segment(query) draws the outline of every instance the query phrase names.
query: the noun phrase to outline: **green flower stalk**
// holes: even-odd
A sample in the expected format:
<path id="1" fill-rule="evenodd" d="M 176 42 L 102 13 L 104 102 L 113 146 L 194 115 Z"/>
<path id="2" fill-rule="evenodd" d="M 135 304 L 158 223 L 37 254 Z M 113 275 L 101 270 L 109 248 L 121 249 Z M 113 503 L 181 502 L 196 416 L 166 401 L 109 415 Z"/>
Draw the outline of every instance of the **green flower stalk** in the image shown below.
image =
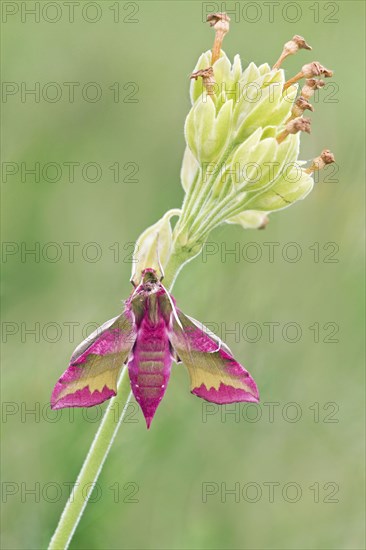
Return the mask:
<path id="1" fill-rule="evenodd" d="M 181 208 L 167 211 L 158 221 L 143 232 L 136 243 L 131 280 L 135 288 L 125 305 L 125 312 L 107 322 L 76 349 L 65 372 L 55 386 L 51 400 L 52 407 L 93 406 L 115 395 L 107 409 L 50 545 L 52 549 L 67 548 L 103 466 L 131 395 L 131 388 L 143 411 L 148 428 L 163 395 L 169 378 L 172 360 L 183 361 L 189 369 L 192 393 L 214 403 L 245 401 L 258 402 L 259 394 L 253 378 L 232 356 L 230 350 L 211 333 L 204 332 L 195 320 L 185 315 L 176 306 L 170 291 L 181 268 L 199 254 L 211 231 L 222 224 L 237 224 L 246 229 L 262 229 L 267 226 L 271 214 L 305 198 L 314 186 L 313 174 L 335 160 L 330 150 L 325 150 L 307 166 L 299 157 L 301 135 L 310 132 L 310 119 L 303 116 L 305 110 L 314 111 L 310 101 L 316 90 L 324 86 L 324 81 L 316 77 L 330 77 L 333 73 L 317 62 L 307 64 L 293 77 L 287 80 L 281 65 L 285 59 L 301 50 L 312 50 L 303 37 L 296 35 L 286 44 L 278 60 L 272 68 L 266 63 L 257 66 L 252 62 L 244 70 L 238 54 L 231 62 L 221 48 L 223 40 L 229 30 L 229 17 L 223 13 L 214 13 L 206 18 L 215 31 L 214 47 L 200 56 L 191 76 L 190 93 L 192 106 L 187 116 L 184 129 L 186 144 L 181 171 L 181 182 L 185 193 Z M 120 367 L 128 363 L 129 381 L 124 367 L 119 377 Z M 307 79 L 300 92 L 298 82 L 303 78 Z M 160 371 L 147 370 L 159 364 Z M 85 486 L 90 487 L 85 498 L 84 491 Z M 173 228 L 170 220 L 178 218 Z M 119 412 L 116 419 L 115 403 Z"/>

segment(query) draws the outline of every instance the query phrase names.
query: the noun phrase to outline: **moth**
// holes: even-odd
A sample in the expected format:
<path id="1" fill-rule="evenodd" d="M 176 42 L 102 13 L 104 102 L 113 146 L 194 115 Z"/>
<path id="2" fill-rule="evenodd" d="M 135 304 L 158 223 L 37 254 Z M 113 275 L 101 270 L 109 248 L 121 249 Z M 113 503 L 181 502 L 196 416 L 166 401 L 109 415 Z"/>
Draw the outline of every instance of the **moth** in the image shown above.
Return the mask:
<path id="1" fill-rule="evenodd" d="M 232 352 L 221 340 L 204 326 L 178 309 L 174 299 L 165 288 L 154 269 L 148 268 L 142 271 L 141 282 L 134 289 L 121 314 L 105 323 L 77 347 L 71 358 L 69 366 L 56 384 L 51 397 L 51 408 L 56 409 L 67 407 L 89 407 L 99 404 L 116 395 L 117 383 L 122 366 L 127 365 L 132 391 L 143 413 L 148 428 L 165 393 L 169 380 L 173 361 L 184 364 L 188 370 L 193 394 L 207 401 L 219 404 L 238 402 L 259 402 L 257 385 L 247 370 L 233 358 Z"/>

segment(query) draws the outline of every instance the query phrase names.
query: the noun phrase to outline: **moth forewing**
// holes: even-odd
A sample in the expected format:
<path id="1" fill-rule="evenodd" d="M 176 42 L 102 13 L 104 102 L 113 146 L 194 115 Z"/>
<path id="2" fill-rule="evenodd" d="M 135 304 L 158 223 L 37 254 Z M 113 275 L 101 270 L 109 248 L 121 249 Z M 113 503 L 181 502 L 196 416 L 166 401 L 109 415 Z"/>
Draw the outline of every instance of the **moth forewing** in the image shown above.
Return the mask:
<path id="1" fill-rule="evenodd" d="M 104 323 L 94 331 L 83 341 L 76 347 L 70 359 L 70 363 L 72 363 L 79 358 L 79 356 L 87 350 L 102 334 L 114 324 L 121 315 L 119 315 L 109 320 Z"/>
<path id="2" fill-rule="evenodd" d="M 191 381 L 191 389 L 192 393 L 208 401 L 221 404 L 239 401 L 259 401 L 258 391 L 255 382 L 245 368 L 236 361 L 228 347 L 221 344 L 218 338 L 212 338 L 208 329 L 202 330 L 202 324 L 190 319 L 178 309 L 178 315 L 184 330 L 173 320 L 173 329 L 171 335 L 171 343 L 176 353 L 188 369 Z"/>
<path id="3" fill-rule="evenodd" d="M 218 351 L 222 348 L 227 353 L 232 356 L 232 352 L 230 349 L 218 336 L 202 323 L 194 319 L 193 317 L 186 315 L 187 318 L 197 327 L 205 333 L 213 340 L 218 343 L 218 349 L 213 351 Z"/>
<path id="4" fill-rule="evenodd" d="M 126 308 L 122 314 L 106 322 L 82 343 L 73 354 L 68 368 L 57 382 L 51 397 L 51 408 L 76 407 L 89 407 L 101 403 L 116 394 L 118 374 L 128 357 L 136 339 L 136 332 L 132 314 L 126 304 Z"/>

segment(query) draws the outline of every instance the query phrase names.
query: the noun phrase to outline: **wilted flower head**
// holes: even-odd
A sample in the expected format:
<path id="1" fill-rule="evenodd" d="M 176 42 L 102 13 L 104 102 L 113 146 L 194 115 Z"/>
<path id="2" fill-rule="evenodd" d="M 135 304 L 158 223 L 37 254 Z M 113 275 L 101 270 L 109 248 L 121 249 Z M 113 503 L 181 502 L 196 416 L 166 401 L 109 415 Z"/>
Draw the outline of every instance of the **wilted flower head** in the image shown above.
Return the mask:
<path id="1" fill-rule="evenodd" d="M 306 110 L 314 111 L 314 108 L 305 97 L 301 96 L 299 96 L 293 105 L 291 113 L 293 118 L 300 117 L 304 112 Z"/>
<path id="2" fill-rule="evenodd" d="M 321 79 L 317 79 L 311 78 L 313 79 L 307 79 L 301 91 L 301 96 L 306 99 L 310 99 L 314 94 L 316 90 L 321 88 L 325 86 L 325 82 Z"/>
<path id="3" fill-rule="evenodd" d="M 311 173 L 315 171 L 318 171 L 324 168 L 326 165 L 334 163 L 335 161 L 334 155 L 327 149 L 322 151 L 321 155 L 313 160 L 312 164 L 307 170 L 308 173 Z"/>
<path id="4" fill-rule="evenodd" d="M 279 68 L 284 60 L 290 55 L 297 53 L 299 49 L 305 49 L 310 50 L 312 49 L 310 45 L 306 43 L 305 39 L 301 36 L 295 35 L 292 39 L 285 44 L 282 52 L 278 60 L 274 65 L 273 68 Z"/>

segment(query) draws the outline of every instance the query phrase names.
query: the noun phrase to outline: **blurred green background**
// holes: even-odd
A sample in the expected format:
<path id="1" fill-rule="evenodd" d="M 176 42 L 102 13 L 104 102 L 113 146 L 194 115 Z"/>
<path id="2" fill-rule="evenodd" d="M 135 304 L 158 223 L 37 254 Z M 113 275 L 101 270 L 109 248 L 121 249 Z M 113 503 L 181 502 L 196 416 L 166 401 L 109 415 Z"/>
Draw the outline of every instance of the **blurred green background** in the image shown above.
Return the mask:
<path id="1" fill-rule="evenodd" d="M 338 172 L 324 171 L 309 198 L 289 209 L 273 215 L 266 231 L 244 231 L 236 226 L 224 226 L 210 236 L 220 250 L 203 261 L 198 258 L 184 269 L 173 292 L 182 310 L 204 322 L 219 324 L 219 333 L 259 383 L 262 405 L 210 408 L 189 393 L 188 377 L 183 367 L 173 366 L 169 388 L 148 433 L 137 405 L 132 405 L 114 444 L 94 494 L 95 503 L 89 504 L 70 547 L 77 549 L 197 549 L 364 549 L 363 447 L 363 208 L 364 2 L 300 2 L 295 12 L 288 1 L 279 3 L 271 22 L 267 2 L 238 2 L 224 50 L 231 57 L 240 52 L 243 64 L 276 61 L 284 43 L 295 34 L 304 35 L 314 52 L 301 52 L 284 63 L 290 77 L 305 63 L 316 59 L 336 72 L 332 82 L 319 96 L 312 119 L 312 135 L 302 137 L 302 159 L 311 159 L 327 146 L 336 154 Z M 100 2 L 76 6 L 72 23 L 65 3 L 40 2 L 40 20 L 23 10 L 34 8 L 34 2 L 3 2 L 2 44 L 3 90 L 3 323 L 2 419 L 3 549 L 45 549 L 74 481 L 94 435 L 101 410 L 50 413 L 48 403 L 53 385 L 66 367 L 72 350 L 93 326 L 117 314 L 130 291 L 131 245 L 146 226 L 156 221 L 167 209 L 180 206 L 183 195 L 178 176 L 184 147 L 183 124 L 189 109 L 189 75 L 201 52 L 211 47 L 214 32 L 203 22 L 206 11 L 226 9 L 224 4 L 180 1 Z M 296 242 L 302 257 L 296 262 L 285 261 L 283 255 L 295 253 L 287 243 Z M 42 173 L 39 178 L 21 172 L 38 162 Z M 296 343 L 292 324 L 286 339 L 286 323 L 297 323 L 302 333 Z M 40 85 L 39 101 L 22 91 Z M 251 263 L 255 251 L 244 246 L 256 242 L 262 257 Z M 273 343 L 268 336 L 268 322 L 278 323 Z M 73 183 L 64 163 L 77 162 Z M 273 263 L 268 258 L 268 242 L 277 243 Z M 24 255 L 24 248 L 40 247 L 39 256 Z M 224 334 L 238 323 L 245 335 Z M 120 164 L 120 178 L 116 183 L 110 166 Z M 242 253 L 239 259 L 224 252 L 237 246 Z M 69 101 L 70 81 L 75 83 L 75 101 Z M 74 261 L 70 261 L 70 243 L 76 243 Z M 102 94 L 97 102 L 90 101 L 96 89 Z M 96 175 L 89 163 L 96 163 L 101 174 Z M 319 262 L 313 259 L 319 246 Z M 61 98 L 50 101 L 61 90 Z"/>

